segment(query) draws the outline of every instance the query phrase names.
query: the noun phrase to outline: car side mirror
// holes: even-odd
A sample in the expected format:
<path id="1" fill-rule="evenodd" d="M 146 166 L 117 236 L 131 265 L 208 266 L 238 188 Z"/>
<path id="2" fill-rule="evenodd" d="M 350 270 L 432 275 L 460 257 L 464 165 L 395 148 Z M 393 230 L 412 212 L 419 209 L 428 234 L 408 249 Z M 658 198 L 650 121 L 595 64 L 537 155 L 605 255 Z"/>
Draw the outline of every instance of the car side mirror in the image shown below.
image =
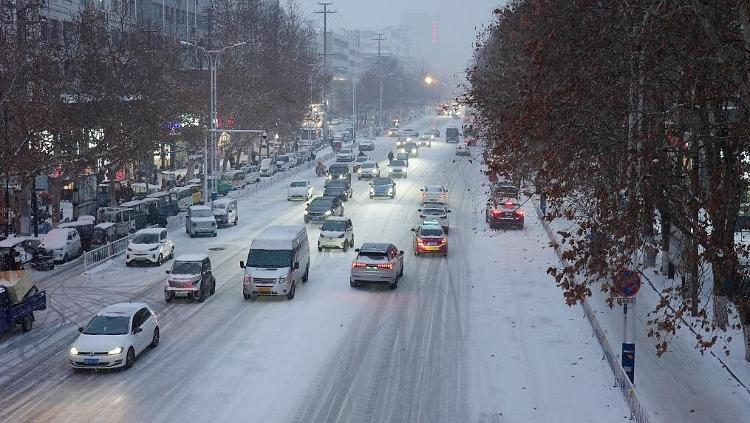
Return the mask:
<path id="1" fill-rule="evenodd" d="M 402 256 L 404 255 L 404 251 L 399 251 L 399 255 Z"/>
<path id="2" fill-rule="evenodd" d="M 83 327 L 78 327 L 78 331 L 82 333 L 84 329 Z"/>
<path id="3" fill-rule="evenodd" d="M 166 274 L 170 274 L 171 272 L 171 270 L 166 270 L 165 272 Z"/>
<path id="4" fill-rule="evenodd" d="M 140 327 L 133 329 L 132 333 L 135 334 L 137 334 L 143 331 L 144 330 Z"/>
<path id="5" fill-rule="evenodd" d="M 451 210 L 447 210 L 448 214 L 449 213 L 453 212 Z"/>
<path id="6" fill-rule="evenodd" d="M 422 209 L 421 208 L 416 211 L 421 212 L 422 212 Z"/>
<path id="7" fill-rule="evenodd" d="M 354 252 L 355 251 L 357 253 L 361 252 L 360 251 L 360 249 L 359 248 L 355 248 Z"/>
<path id="8" fill-rule="evenodd" d="M 244 269 L 245 268 L 245 264 L 244 261 L 240 261 L 239 264 L 240 268 Z"/>
<path id="9" fill-rule="evenodd" d="M 420 192 L 424 192 L 424 189 L 420 189 Z"/>
<path id="10" fill-rule="evenodd" d="M 415 232 L 416 232 L 416 229 L 415 228 L 411 228 L 410 231 Z"/>
<path id="11" fill-rule="evenodd" d="M 294 269 L 299 269 L 299 262 L 295 262 L 294 265 Z"/>

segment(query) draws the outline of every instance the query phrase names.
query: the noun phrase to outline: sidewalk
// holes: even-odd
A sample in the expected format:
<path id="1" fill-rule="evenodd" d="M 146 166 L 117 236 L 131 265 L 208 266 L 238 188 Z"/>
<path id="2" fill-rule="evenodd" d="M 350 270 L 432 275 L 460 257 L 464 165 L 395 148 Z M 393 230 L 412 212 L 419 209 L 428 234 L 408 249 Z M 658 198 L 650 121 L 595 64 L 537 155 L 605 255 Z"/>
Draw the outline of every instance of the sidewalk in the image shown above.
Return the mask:
<path id="1" fill-rule="evenodd" d="M 669 344 L 668 352 L 660 357 L 656 357 L 655 340 L 647 336 L 649 315 L 660 299 L 659 294 L 645 281 L 637 296 L 636 319 L 636 338 L 635 383 L 639 398 L 649 413 L 652 422 L 742 422 L 750 420 L 750 395 L 746 387 L 750 387 L 750 363 L 744 361 L 744 347 L 740 338 L 731 343 L 731 355 L 727 358 L 719 345 L 713 348 L 715 356 L 708 352 L 702 355 L 695 347 L 695 335 L 688 329 L 681 327 Z M 593 293 L 588 302 L 594 310 L 614 349 L 619 351 L 622 341 L 622 307 L 616 305 L 612 310 L 605 302 L 606 296 L 592 285 Z M 557 219 L 552 222 L 542 222 L 554 232 L 575 229 L 575 223 L 562 219 Z M 657 289 L 672 283 L 649 271 L 649 278 Z M 732 372 L 743 383 L 738 383 L 718 359 L 724 361 Z"/>

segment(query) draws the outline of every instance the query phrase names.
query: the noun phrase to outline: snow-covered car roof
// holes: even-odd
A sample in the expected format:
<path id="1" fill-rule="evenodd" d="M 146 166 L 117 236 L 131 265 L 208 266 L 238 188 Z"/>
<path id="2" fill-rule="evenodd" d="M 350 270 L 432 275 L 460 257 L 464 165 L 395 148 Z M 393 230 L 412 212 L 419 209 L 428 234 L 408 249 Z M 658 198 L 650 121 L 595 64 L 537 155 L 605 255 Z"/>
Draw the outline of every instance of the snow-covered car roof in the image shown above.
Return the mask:
<path id="1" fill-rule="evenodd" d="M 190 210 L 211 210 L 211 207 L 207 205 L 194 205 L 189 207 Z"/>
<path id="2" fill-rule="evenodd" d="M 200 262 L 209 257 L 205 254 L 186 254 L 184 255 L 178 256 L 178 257 L 174 259 L 174 261 L 189 262 Z"/>
<path id="3" fill-rule="evenodd" d="M 160 233 L 166 229 L 162 227 L 155 227 L 153 228 L 145 228 L 140 230 L 135 233 L 136 235 L 140 233 L 149 234 L 162 234 Z"/>
<path id="4" fill-rule="evenodd" d="M 237 201 L 233 198 L 229 198 L 225 197 L 213 201 L 212 204 L 217 205 L 227 205 L 232 202 L 236 202 Z"/>
<path id="5" fill-rule="evenodd" d="M 132 314 L 144 307 L 148 306 L 144 303 L 119 303 L 110 305 L 101 310 L 97 315 L 120 314 Z"/>

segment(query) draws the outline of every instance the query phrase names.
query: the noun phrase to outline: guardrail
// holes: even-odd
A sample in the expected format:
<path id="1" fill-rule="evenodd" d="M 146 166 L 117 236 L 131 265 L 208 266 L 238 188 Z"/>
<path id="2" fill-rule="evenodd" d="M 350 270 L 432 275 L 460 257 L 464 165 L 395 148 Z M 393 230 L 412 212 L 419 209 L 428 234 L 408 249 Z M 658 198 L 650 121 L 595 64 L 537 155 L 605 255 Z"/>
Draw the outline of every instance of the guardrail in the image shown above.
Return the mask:
<path id="1" fill-rule="evenodd" d="M 611 369 L 615 378 L 615 383 L 620 389 L 631 413 L 630 419 L 640 423 L 650 423 L 650 418 L 646 409 L 641 403 L 634 386 L 625 372 L 619 359 L 620 358 L 610 343 L 606 332 L 598 321 L 595 310 L 591 306 L 585 298 L 581 303 L 584 313 L 592 328 L 593 332 L 603 351 L 603 354 Z M 538 216 L 550 240 L 554 246 L 555 252 L 562 263 L 567 267 L 567 263 L 563 256 L 563 250 L 554 232 L 540 211 L 538 203 L 534 199 L 533 203 Z"/>
<path id="2" fill-rule="evenodd" d="M 129 235 L 111 242 L 103 246 L 87 252 L 83 253 L 83 262 L 84 272 L 86 272 L 97 265 L 113 257 L 115 257 L 125 252 L 129 243 L 135 234 L 129 234 Z"/>

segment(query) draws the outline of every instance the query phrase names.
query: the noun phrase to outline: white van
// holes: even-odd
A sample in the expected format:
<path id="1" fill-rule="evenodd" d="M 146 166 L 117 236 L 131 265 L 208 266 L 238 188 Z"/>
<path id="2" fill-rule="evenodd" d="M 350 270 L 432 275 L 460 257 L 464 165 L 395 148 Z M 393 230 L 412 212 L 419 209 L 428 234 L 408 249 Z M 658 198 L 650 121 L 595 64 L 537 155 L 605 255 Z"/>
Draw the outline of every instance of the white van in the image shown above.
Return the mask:
<path id="1" fill-rule="evenodd" d="M 260 166 L 260 177 L 269 177 L 275 175 L 275 161 L 271 158 L 266 158 L 261 161 Z"/>
<path id="2" fill-rule="evenodd" d="M 308 238 L 305 226 L 293 225 L 276 225 L 268 227 L 252 241 L 246 263 L 240 260 L 240 267 L 244 269 L 243 290 L 244 299 L 253 299 L 260 295 L 267 296 L 280 296 L 285 295 L 290 301 L 294 298 L 296 287 L 300 282 L 307 282 L 309 275 L 310 259 Z"/>

